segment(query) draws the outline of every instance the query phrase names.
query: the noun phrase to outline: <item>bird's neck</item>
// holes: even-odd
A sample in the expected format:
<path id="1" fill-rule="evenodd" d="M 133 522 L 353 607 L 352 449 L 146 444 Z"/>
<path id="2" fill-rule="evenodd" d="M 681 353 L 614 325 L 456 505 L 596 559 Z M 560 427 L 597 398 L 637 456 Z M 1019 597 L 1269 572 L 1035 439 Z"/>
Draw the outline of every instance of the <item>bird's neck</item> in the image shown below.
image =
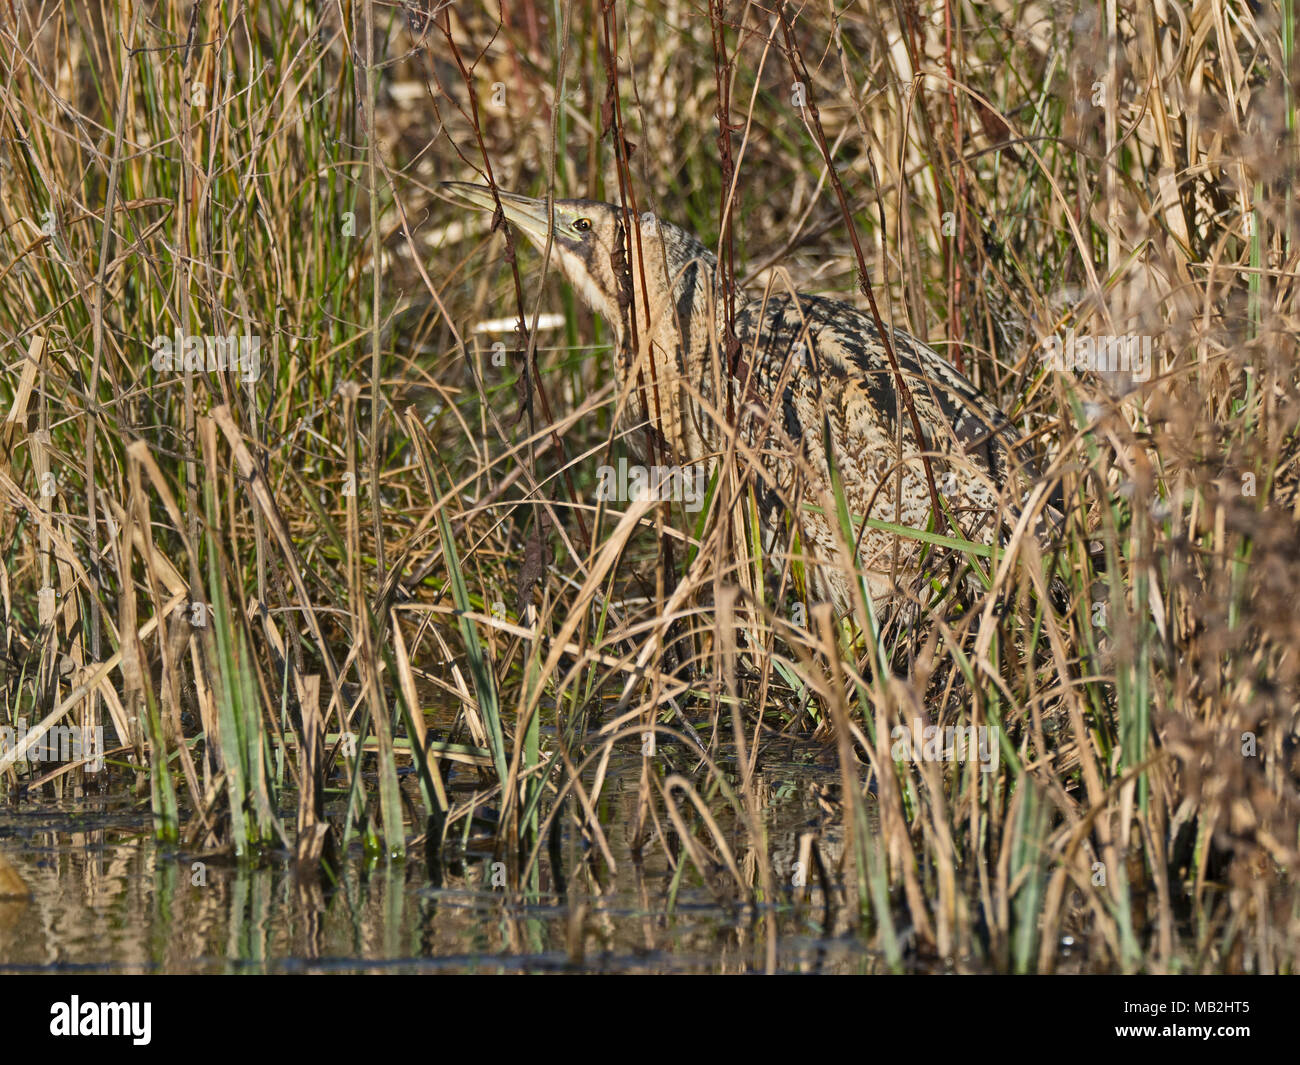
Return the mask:
<path id="1" fill-rule="evenodd" d="M 623 322 L 615 324 L 618 335 L 617 375 L 620 390 L 630 383 L 633 390 L 627 422 L 650 423 L 678 462 L 692 462 L 712 450 L 713 426 L 697 400 L 715 395 L 714 349 L 722 318 L 717 293 L 717 258 L 700 241 L 676 227 L 658 222 L 642 227 L 641 248 L 633 248 L 632 303 Z"/>

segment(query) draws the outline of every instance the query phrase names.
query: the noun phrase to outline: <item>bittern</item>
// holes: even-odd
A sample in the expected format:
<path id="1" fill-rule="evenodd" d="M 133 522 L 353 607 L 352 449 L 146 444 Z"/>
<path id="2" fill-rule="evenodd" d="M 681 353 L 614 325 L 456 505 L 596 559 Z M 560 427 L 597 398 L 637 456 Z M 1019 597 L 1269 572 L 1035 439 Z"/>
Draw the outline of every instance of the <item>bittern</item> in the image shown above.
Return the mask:
<path id="1" fill-rule="evenodd" d="M 808 589 L 812 597 L 849 605 L 851 560 L 877 601 L 897 593 L 904 577 L 918 573 L 921 540 L 863 522 L 847 560 L 847 540 L 837 523 L 836 478 L 852 518 L 951 534 L 954 521 L 965 538 L 987 545 L 1005 535 L 1029 486 L 1031 461 L 1003 413 L 945 358 L 901 329 L 890 332 L 897 372 L 874 320 L 846 303 L 818 296 L 772 292 L 740 304 L 733 317 L 734 343 L 728 352 L 726 318 L 716 256 L 695 236 L 647 212 L 635 217 L 608 203 L 582 199 L 545 201 L 460 182 L 443 182 L 444 195 L 467 206 L 496 212 L 498 198 L 504 218 L 541 250 L 550 242 L 553 258 L 580 298 L 614 330 L 616 380 L 624 400 L 618 426 L 640 461 L 712 467 L 731 444 L 741 466 L 751 469 L 768 551 L 792 519 L 808 559 Z"/>

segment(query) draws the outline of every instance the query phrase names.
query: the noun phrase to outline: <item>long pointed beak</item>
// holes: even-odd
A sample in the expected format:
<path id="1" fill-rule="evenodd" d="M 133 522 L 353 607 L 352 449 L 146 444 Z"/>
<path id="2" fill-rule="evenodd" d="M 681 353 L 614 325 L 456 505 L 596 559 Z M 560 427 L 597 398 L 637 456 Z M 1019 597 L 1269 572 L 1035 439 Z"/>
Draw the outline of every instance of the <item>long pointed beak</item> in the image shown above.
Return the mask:
<path id="1" fill-rule="evenodd" d="M 550 226 L 550 219 L 546 201 L 497 190 L 497 194 L 506 220 L 520 229 L 523 233 L 540 246 L 544 246 Z M 461 182 L 444 182 L 439 185 L 440 194 L 452 202 L 491 212 L 496 211 L 496 202 L 490 187 Z"/>

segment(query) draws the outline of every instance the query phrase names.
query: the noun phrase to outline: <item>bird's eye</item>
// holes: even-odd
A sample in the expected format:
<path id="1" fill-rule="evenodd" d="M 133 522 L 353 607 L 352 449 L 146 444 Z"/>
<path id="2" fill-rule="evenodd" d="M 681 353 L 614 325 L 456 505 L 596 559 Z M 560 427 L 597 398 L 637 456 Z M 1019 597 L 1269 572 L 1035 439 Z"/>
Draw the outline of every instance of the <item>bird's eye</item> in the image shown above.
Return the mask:
<path id="1" fill-rule="evenodd" d="M 573 222 L 573 229 L 580 232 L 585 232 L 591 229 L 591 221 L 586 218 L 579 218 Z"/>

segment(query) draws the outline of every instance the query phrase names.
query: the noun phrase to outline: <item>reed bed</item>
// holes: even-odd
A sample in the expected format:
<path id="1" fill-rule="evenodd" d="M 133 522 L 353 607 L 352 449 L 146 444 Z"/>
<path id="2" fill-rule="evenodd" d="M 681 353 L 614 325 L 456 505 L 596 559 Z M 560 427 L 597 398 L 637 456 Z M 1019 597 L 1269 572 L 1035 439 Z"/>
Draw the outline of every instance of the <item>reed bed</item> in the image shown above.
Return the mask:
<path id="1" fill-rule="evenodd" d="M 312 4 L 300 2 L 12 5 L 0 13 L 0 496 L 0 726 L 27 728 L 0 758 L 0 779 L 11 796 L 135 786 L 162 845 L 252 863 L 291 850 L 304 878 L 338 879 L 352 850 L 391 862 L 421 850 L 436 871 L 487 825 L 493 858 L 462 875 L 509 898 L 596 895 L 615 862 L 610 833 L 662 854 L 674 872 L 663 905 L 688 883 L 749 910 L 775 964 L 778 911 L 791 906 L 862 939 L 889 969 L 1294 972 L 1299 961 L 1300 513 L 1294 7 L 1240 2 L 809 4 Z M 719 247 L 724 277 L 752 292 L 789 285 L 860 302 L 863 272 L 885 318 L 942 351 L 1011 415 L 1062 500 L 1063 523 L 1048 548 L 1022 534 L 994 550 L 930 529 L 925 571 L 896 602 L 873 604 L 864 586 L 843 615 L 807 598 L 798 541 L 764 551 L 754 517 L 750 455 L 728 448 L 700 500 L 604 499 L 599 478 L 622 457 L 610 332 L 520 243 L 435 197 L 440 179 L 486 180 L 518 193 L 634 201 Z M 833 750 L 838 780 L 820 795 L 827 816 L 791 838 L 770 833 L 761 768 L 776 736 Z M 106 735 L 104 772 L 75 757 L 50 766 L 24 757 L 44 737 L 69 728 Z M 1138 337 L 1151 364 L 1098 373 L 1078 352 L 1092 336 Z M 985 758 L 908 752 L 926 728 L 986 730 Z M 610 754 L 640 751 L 635 804 L 608 803 Z M 202 361 L 229 336 L 234 370 Z M 860 528 L 841 497 L 833 498 L 848 541 Z"/>

